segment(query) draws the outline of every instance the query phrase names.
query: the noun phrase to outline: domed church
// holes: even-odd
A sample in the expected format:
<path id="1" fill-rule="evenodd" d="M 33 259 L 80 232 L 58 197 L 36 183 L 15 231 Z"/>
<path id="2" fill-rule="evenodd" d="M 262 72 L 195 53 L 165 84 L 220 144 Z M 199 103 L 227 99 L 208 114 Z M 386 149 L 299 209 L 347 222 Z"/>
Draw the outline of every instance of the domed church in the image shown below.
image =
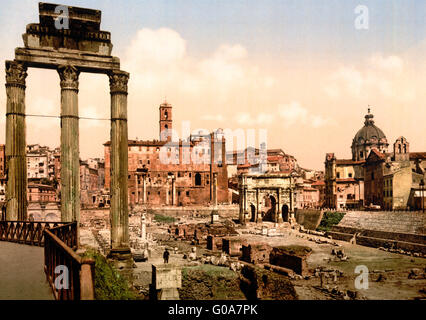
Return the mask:
<path id="1" fill-rule="evenodd" d="M 389 145 L 386 137 L 382 130 L 374 124 L 374 115 L 370 113 L 370 107 L 368 113 L 365 117 L 364 125 L 357 133 L 354 138 L 352 142 L 352 160 L 357 161 L 361 161 L 366 159 L 371 149 L 375 148 L 382 153 L 386 153 Z"/>
<path id="2" fill-rule="evenodd" d="M 423 210 L 426 205 L 426 197 L 422 186 L 426 180 L 426 152 L 410 152 L 410 144 L 404 136 L 399 137 L 393 145 L 393 152 L 388 152 L 388 141 L 383 131 L 374 124 L 374 116 L 368 108 L 368 113 L 365 117 L 364 125 L 356 134 L 352 142 L 352 159 L 337 159 L 334 153 L 327 153 L 325 163 L 325 206 L 330 208 L 343 209 L 360 209 L 364 207 L 378 207 L 383 210 Z"/>

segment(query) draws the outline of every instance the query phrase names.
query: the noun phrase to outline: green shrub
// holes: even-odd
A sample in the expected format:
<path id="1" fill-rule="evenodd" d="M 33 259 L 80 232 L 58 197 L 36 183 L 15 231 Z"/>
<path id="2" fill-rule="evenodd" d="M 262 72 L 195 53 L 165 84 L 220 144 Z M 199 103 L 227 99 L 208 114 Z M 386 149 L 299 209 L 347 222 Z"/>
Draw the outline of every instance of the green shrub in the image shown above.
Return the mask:
<path id="1" fill-rule="evenodd" d="M 119 273 L 101 254 L 93 250 L 89 250 L 83 255 L 86 257 L 91 258 L 95 260 L 95 296 L 96 300 L 136 300 L 137 298 L 136 294 L 131 290 L 129 285 L 126 279 L 119 274 Z"/>
<path id="2" fill-rule="evenodd" d="M 317 229 L 319 231 L 330 231 L 333 226 L 338 224 L 341 221 L 345 214 L 344 212 L 325 212 L 323 215 L 321 222 Z"/>
<path id="3" fill-rule="evenodd" d="M 177 220 L 176 219 L 172 217 L 159 214 L 155 214 L 154 219 L 156 221 L 162 223 L 173 223 Z"/>

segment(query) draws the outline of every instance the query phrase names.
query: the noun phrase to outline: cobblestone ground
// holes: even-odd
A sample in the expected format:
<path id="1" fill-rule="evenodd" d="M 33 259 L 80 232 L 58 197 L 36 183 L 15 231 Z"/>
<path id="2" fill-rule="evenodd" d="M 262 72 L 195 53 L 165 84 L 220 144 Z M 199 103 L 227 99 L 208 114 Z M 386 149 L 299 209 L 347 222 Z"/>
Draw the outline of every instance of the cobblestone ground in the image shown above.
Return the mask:
<path id="1" fill-rule="evenodd" d="M 44 263 L 44 255 L 43 248 L 4 242 L 0 242 L 0 300 L 53 300 L 53 296 L 50 288 L 46 280 L 43 269 Z"/>

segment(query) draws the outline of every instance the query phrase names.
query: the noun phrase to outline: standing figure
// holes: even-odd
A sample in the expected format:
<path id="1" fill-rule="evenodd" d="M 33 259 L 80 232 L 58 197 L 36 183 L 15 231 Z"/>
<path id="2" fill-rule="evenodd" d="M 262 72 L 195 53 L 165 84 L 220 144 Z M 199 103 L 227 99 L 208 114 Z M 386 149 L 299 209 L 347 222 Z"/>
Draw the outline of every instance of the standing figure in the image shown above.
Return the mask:
<path id="1" fill-rule="evenodd" d="M 164 254 L 163 253 L 164 264 L 167 264 L 169 260 L 169 256 L 170 254 L 167 248 L 166 247 Z"/>

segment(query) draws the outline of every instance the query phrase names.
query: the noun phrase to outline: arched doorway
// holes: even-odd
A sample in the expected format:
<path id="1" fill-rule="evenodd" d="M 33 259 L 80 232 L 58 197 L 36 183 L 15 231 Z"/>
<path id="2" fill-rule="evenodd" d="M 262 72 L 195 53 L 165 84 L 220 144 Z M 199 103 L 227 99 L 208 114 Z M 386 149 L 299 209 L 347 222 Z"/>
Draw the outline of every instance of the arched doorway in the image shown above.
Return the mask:
<path id="1" fill-rule="evenodd" d="M 251 213 L 251 217 L 250 221 L 253 222 L 257 221 L 256 220 L 256 209 L 254 205 L 252 204 L 250 204 Z"/>
<path id="2" fill-rule="evenodd" d="M 266 212 L 264 216 L 264 221 L 270 221 L 274 222 L 275 220 L 276 208 L 276 204 L 277 202 L 274 196 L 272 195 L 268 195 L 264 197 L 265 204 L 265 208 Z"/>
<path id="3" fill-rule="evenodd" d="M 286 204 L 282 206 L 282 218 L 284 222 L 289 222 L 289 209 L 288 204 L 287 206 Z"/>

